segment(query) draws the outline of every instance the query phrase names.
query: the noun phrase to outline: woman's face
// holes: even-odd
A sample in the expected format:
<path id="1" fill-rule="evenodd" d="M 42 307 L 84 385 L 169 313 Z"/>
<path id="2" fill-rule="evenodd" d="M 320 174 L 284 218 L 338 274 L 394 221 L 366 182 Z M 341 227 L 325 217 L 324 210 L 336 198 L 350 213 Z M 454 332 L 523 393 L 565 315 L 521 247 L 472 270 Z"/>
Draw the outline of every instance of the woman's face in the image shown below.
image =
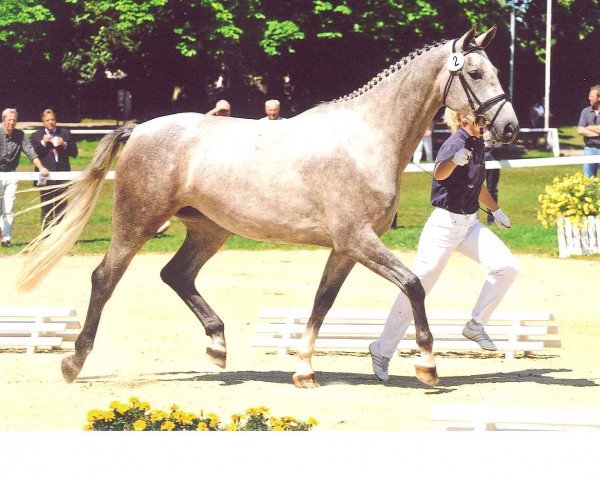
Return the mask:
<path id="1" fill-rule="evenodd" d="M 469 135 L 476 136 L 480 135 L 480 129 L 469 119 L 465 116 L 460 115 L 460 119 L 462 128 L 466 131 Z"/>

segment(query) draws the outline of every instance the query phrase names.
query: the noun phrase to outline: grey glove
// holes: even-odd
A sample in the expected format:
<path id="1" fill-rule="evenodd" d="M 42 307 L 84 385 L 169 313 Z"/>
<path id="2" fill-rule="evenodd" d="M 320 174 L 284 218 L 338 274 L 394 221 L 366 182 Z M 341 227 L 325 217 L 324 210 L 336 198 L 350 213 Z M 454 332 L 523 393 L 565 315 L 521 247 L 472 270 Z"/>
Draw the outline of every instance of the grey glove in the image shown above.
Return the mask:
<path id="1" fill-rule="evenodd" d="M 507 229 L 511 227 L 511 224 L 509 219 L 499 207 L 498 209 L 492 212 L 492 214 L 494 218 L 494 223 L 498 226 L 502 228 L 507 228 Z"/>
<path id="2" fill-rule="evenodd" d="M 454 156 L 452 160 L 458 166 L 463 166 L 467 164 L 472 154 L 471 151 L 465 148 L 461 148 Z"/>

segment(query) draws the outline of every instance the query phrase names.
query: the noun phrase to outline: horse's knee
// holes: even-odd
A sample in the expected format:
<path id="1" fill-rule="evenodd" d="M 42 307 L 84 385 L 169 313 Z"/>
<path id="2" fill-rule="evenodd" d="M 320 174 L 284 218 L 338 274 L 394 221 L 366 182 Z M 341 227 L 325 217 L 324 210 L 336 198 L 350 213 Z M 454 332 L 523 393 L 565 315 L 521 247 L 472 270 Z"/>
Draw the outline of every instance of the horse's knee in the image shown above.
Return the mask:
<path id="1" fill-rule="evenodd" d="M 416 302 L 424 302 L 425 296 L 425 291 L 423 287 L 419 278 L 415 274 L 411 273 L 407 277 L 407 278 L 404 284 L 405 293 L 411 302 L 411 303 Z"/>
<path id="2" fill-rule="evenodd" d="M 160 271 L 160 276 L 163 282 L 173 288 L 174 288 L 174 286 L 177 282 L 177 278 L 172 270 L 170 270 L 168 266 L 166 266 Z"/>
<path id="3" fill-rule="evenodd" d="M 108 284 L 107 271 L 105 267 L 101 264 L 93 271 L 91 276 L 92 288 L 93 293 L 99 295 L 103 295 L 104 293 L 109 291 Z"/>
<path id="4" fill-rule="evenodd" d="M 160 275 L 163 282 L 172 288 L 176 292 L 181 294 L 192 293 L 195 289 L 193 281 L 186 280 L 186 279 L 181 272 L 177 272 L 168 265 L 161 270 Z"/>

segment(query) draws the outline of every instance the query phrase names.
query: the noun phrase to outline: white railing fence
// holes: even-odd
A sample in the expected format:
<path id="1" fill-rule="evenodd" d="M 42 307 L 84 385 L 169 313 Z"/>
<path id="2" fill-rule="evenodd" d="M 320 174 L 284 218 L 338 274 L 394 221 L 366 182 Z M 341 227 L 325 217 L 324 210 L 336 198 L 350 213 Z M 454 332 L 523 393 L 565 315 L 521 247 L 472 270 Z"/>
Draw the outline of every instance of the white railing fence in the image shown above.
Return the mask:
<path id="1" fill-rule="evenodd" d="M 493 161 L 486 161 L 486 169 L 498 169 L 521 168 L 540 167 L 583 164 L 586 163 L 600 163 L 600 155 L 590 155 L 588 156 L 552 157 L 524 159 L 516 159 Z M 39 173 L 35 172 L 0 172 L 0 179 L 29 180 L 39 180 Z M 413 173 L 425 171 L 432 172 L 435 163 L 421 163 L 417 165 L 409 163 L 403 172 L 408 173 Z M 51 172 L 47 179 L 52 180 L 70 180 L 75 178 L 82 172 L 76 171 L 69 172 Z M 109 171 L 106 178 L 110 180 L 115 179 L 115 171 Z"/>

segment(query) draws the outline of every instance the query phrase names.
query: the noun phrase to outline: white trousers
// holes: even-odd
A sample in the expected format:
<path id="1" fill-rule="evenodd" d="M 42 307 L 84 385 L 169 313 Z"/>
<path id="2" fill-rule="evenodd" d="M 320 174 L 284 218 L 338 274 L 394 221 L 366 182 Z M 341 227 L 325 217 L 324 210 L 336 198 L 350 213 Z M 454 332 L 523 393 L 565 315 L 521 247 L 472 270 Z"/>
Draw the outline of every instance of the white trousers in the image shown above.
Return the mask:
<path id="1" fill-rule="evenodd" d="M 436 208 L 429 217 L 421 234 L 414 266 L 412 271 L 418 276 L 427 295 L 434 286 L 454 250 L 458 251 L 486 267 L 489 271 L 472 312 L 472 319 L 485 326 L 491 314 L 504 296 L 518 274 L 519 268 L 517 260 L 502 241 L 477 218 L 477 213 L 469 215 L 455 214 L 443 209 Z M 391 310 L 382 333 L 375 348 L 376 353 L 388 358 L 392 357 L 399 343 L 413 319 L 413 313 L 407 296 L 400 292 Z"/>
<path id="2" fill-rule="evenodd" d="M 426 161 L 429 162 L 434 162 L 433 155 L 433 151 L 432 136 L 424 136 L 419 143 L 413 155 L 413 163 L 420 163 L 423 157 L 423 150 L 425 151 Z"/>
<path id="3" fill-rule="evenodd" d="M 0 216 L 2 219 L 2 241 L 11 240 L 13 220 L 14 216 L 13 211 L 15 200 L 18 182 L 17 180 L 9 180 L 5 179 L 0 181 Z"/>

